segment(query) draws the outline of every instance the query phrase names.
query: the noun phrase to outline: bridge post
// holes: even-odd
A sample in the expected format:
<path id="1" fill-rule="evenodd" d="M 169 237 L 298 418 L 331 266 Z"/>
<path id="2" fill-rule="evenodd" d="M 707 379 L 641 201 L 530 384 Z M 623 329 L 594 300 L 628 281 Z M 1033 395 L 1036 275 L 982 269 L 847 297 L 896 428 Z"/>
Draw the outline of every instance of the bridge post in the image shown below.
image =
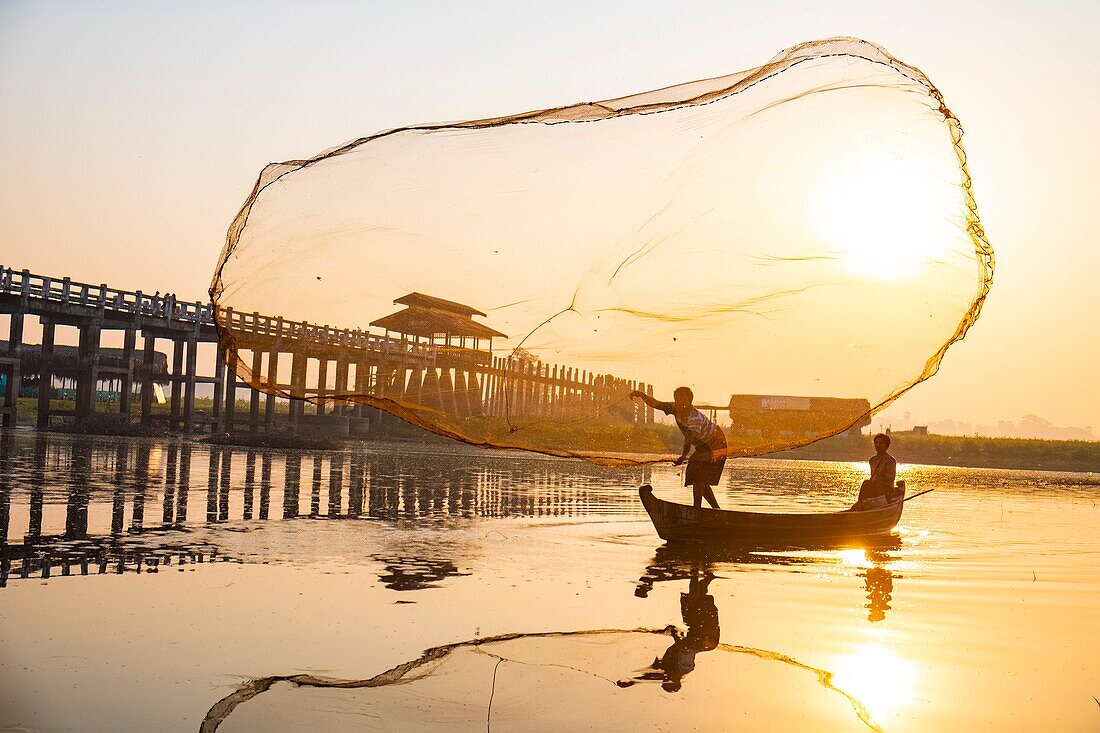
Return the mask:
<path id="1" fill-rule="evenodd" d="M 97 321 L 83 325 L 79 329 L 79 370 L 77 379 L 76 398 L 76 421 L 80 422 L 94 413 L 97 389 L 98 373 L 98 356 L 100 345 L 100 325 Z"/>
<path id="2" fill-rule="evenodd" d="M 347 394 L 349 390 L 349 362 L 344 358 L 338 358 L 336 365 L 336 381 L 335 390 L 336 394 Z M 344 406 L 346 412 L 346 403 Z"/>
<path id="3" fill-rule="evenodd" d="M 272 389 L 278 389 L 278 372 L 279 352 L 274 350 L 268 353 L 268 370 L 267 377 Z M 275 415 L 276 398 L 274 394 L 270 393 L 266 395 L 266 402 L 264 412 L 264 421 L 265 431 L 271 432 Z"/>
<path id="4" fill-rule="evenodd" d="M 136 330 L 129 326 L 124 333 L 123 357 L 126 370 L 121 377 L 119 412 L 129 421 L 131 409 L 133 384 L 134 380 L 133 364 L 136 341 Z"/>
<path id="5" fill-rule="evenodd" d="M 319 362 L 316 415 L 322 415 L 326 414 L 326 401 L 323 396 L 327 394 L 328 357 L 318 357 Z"/>
<path id="6" fill-rule="evenodd" d="M 304 403 L 301 398 L 304 394 L 306 371 L 306 357 L 300 352 L 294 352 L 292 356 L 291 379 L 291 394 L 296 397 L 290 401 L 290 417 L 293 430 L 298 428 L 299 416 L 304 412 Z"/>
<path id="7" fill-rule="evenodd" d="M 261 392 L 254 386 L 260 383 L 262 372 L 263 351 L 258 349 L 253 350 L 252 367 L 252 378 L 251 382 L 249 416 L 248 427 L 250 433 L 254 433 L 258 432 L 259 426 L 259 416 L 260 398 Z"/>
<path id="8" fill-rule="evenodd" d="M 417 404 L 421 404 L 422 400 L 422 387 L 424 379 L 423 369 L 418 366 L 414 366 L 411 370 L 407 386 L 405 392 L 405 399 L 410 402 Z"/>
<path id="9" fill-rule="evenodd" d="M 235 350 L 227 355 L 226 364 L 225 390 L 224 409 L 224 428 L 225 432 L 233 432 L 234 426 L 237 386 L 237 376 L 236 369 L 238 357 Z"/>
<path id="10" fill-rule="evenodd" d="M 183 413 L 183 430 L 190 433 L 194 428 L 194 409 L 196 393 L 197 375 L 197 361 L 198 339 L 193 335 L 186 340 L 186 356 Z"/>
<path id="11" fill-rule="evenodd" d="M 170 429 L 179 431 L 181 414 L 184 364 L 184 355 L 185 343 L 182 339 L 174 338 L 171 371 L 170 402 Z"/>
<path id="12" fill-rule="evenodd" d="M 154 379 L 155 343 L 156 339 L 153 334 L 143 331 L 143 351 L 141 377 L 141 425 L 147 426 L 151 423 Z"/>
<path id="13" fill-rule="evenodd" d="M 220 342 L 218 342 L 216 347 L 213 388 L 212 420 L 213 424 L 212 429 L 215 430 L 222 425 L 222 417 L 224 409 L 225 367 L 225 363 Z"/>
<path id="14" fill-rule="evenodd" d="M 49 428 L 50 418 L 50 400 L 52 395 L 53 361 L 55 329 L 55 325 L 53 321 L 44 318 L 41 320 L 42 334 L 40 352 L 39 382 L 38 391 L 37 418 L 37 428 L 43 430 Z"/>
<path id="15" fill-rule="evenodd" d="M 8 347 L 5 362 L 8 368 L 8 377 L 3 401 L 2 420 L 0 424 L 4 427 L 15 426 L 17 419 L 17 407 L 21 381 L 21 363 L 24 317 L 22 312 L 11 313 Z"/>
<path id="16" fill-rule="evenodd" d="M 368 362 L 364 360 L 360 360 L 356 364 L 355 389 L 356 393 L 361 396 L 367 394 L 369 389 L 369 381 L 370 367 Z M 365 407 L 361 402 L 357 402 L 355 408 L 355 417 L 360 418 L 364 417 Z"/>
<path id="17" fill-rule="evenodd" d="M 463 418 L 469 417 L 471 412 L 469 404 L 468 384 L 467 383 L 465 373 L 459 366 L 455 371 L 453 389 L 455 409 L 455 416 Z"/>

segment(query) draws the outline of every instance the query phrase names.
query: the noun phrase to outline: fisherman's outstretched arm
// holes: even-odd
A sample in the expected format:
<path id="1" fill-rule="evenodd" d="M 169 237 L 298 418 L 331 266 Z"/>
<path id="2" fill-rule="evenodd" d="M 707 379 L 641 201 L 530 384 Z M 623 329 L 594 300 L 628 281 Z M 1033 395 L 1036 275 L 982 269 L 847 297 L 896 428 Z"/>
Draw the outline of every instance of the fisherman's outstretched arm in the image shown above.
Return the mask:
<path id="1" fill-rule="evenodd" d="M 641 399 L 645 404 L 654 409 L 660 410 L 670 415 L 674 409 L 674 403 L 670 402 L 665 402 L 655 399 L 651 396 L 643 392 L 636 390 L 630 393 L 629 397 L 634 398 Z"/>

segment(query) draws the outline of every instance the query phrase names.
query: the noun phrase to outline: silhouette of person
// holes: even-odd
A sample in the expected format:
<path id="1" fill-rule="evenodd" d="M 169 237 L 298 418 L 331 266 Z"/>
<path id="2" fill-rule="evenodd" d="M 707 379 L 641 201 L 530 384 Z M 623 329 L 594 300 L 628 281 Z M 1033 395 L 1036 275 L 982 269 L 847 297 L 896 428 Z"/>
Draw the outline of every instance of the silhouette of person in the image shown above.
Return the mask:
<path id="1" fill-rule="evenodd" d="M 720 426 L 693 406 L 693 393 L 690 388 L 682 386 L 673 391 L 674 402 L 661 402 L 640 391 L 631 392 L 630 397 L 639 399 L 652 408 L 674 416 L 677 426 L 683 434 L 684 440 L 681 455 L 672 463 L 677 466 L 687 461 L 688 465 L 685 472 L 684 485 L 693 487 L 693 506 L 697 509 L 701 508 L 704 497 L 715 510 L 719 508 L 712 487 L 720 482 L 727 451 L 726 437 Z"/>
<path id="2" fill-rule="evenodd" d="M 616 683 L 620 687 L 630 687 L 640 681 L 659 681 L 666 692 L 678 692 L 682 686 L 682 678 L 695 669 L 695 658 L 698 653 L 713 650 L 718 646 L 720 638 L 720 628 L 717 608 L 713 597 L 708 592 L 708 586 L 715 577 L 708 569 L 700 575 L 698 567 L 693 567 L 687 593 L 681 593 L 681 614 L 688 631 L 684 634 L 674 627 L 671 631 L 673 642 L 660 658 L 655 658 L 651 665 L 632 679 L 621 680 Z"/>
<path id="3" fill-rule="evenodd" d="M 890 436 L 884 434 L 877 434 L 873 440 L 876 454 L 869 459 L 871 474 L 869 478 L 862 483 L 857 501 L 853 509 L 866 506 L 865 502 L 878 497 L 884 497 L 888 500 L 894 498 L 896 491 L 895 484 L 897 463 L 894 457 L 888 452 L 891 442 Z"/>

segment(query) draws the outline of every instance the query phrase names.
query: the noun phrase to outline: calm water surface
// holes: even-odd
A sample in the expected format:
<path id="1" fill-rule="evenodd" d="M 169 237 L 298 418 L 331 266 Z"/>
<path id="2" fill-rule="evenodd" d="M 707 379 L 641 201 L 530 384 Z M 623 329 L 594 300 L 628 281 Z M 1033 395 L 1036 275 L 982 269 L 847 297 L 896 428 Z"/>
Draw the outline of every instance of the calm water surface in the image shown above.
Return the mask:
<path id="1" fill-rule="evenodd" d="M 514 730 L 1098 731 L 1100 723 L 1100 475 L 900 466 L 911 490 L 937 490 L 908 504 L 895 536 L 878 546 L 807 550 L 692 552 L 664 546 L 642 511 L 633 487 L 649 481 L 661 497 L 686 501 L 679 468 L 604 469 L 577 462 L 451 446 L 378 443 L 342 452 L 312 453 L 213 448 L 192 442 L 98 439 L 0 431 L 0 730 L 59 731 Z M 849 505 L 865 467 L 847 463 L 741 460 L 730 462 L 718 496 L 726 507 L 805 511 Z"/>

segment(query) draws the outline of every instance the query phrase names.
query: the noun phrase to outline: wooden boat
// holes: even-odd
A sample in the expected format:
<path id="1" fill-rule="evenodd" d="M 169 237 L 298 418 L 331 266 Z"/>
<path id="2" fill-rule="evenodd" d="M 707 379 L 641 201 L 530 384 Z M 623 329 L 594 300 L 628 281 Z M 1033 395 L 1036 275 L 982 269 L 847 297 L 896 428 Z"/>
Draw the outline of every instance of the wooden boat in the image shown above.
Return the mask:
<path id="1" fill-rule="evenodd" d="M 903 510 L 903 501 L 896 501 L 879 508 L 822 513 L 763 513 L 700 508 L 665 501 L 655 497 L 649 484 L 639 488 L 640 498 L 659 536 L 667 542 L 702 542 L 747 545 L 805 545 L 839 543 L 889 534 L 899 521 Z"/>

